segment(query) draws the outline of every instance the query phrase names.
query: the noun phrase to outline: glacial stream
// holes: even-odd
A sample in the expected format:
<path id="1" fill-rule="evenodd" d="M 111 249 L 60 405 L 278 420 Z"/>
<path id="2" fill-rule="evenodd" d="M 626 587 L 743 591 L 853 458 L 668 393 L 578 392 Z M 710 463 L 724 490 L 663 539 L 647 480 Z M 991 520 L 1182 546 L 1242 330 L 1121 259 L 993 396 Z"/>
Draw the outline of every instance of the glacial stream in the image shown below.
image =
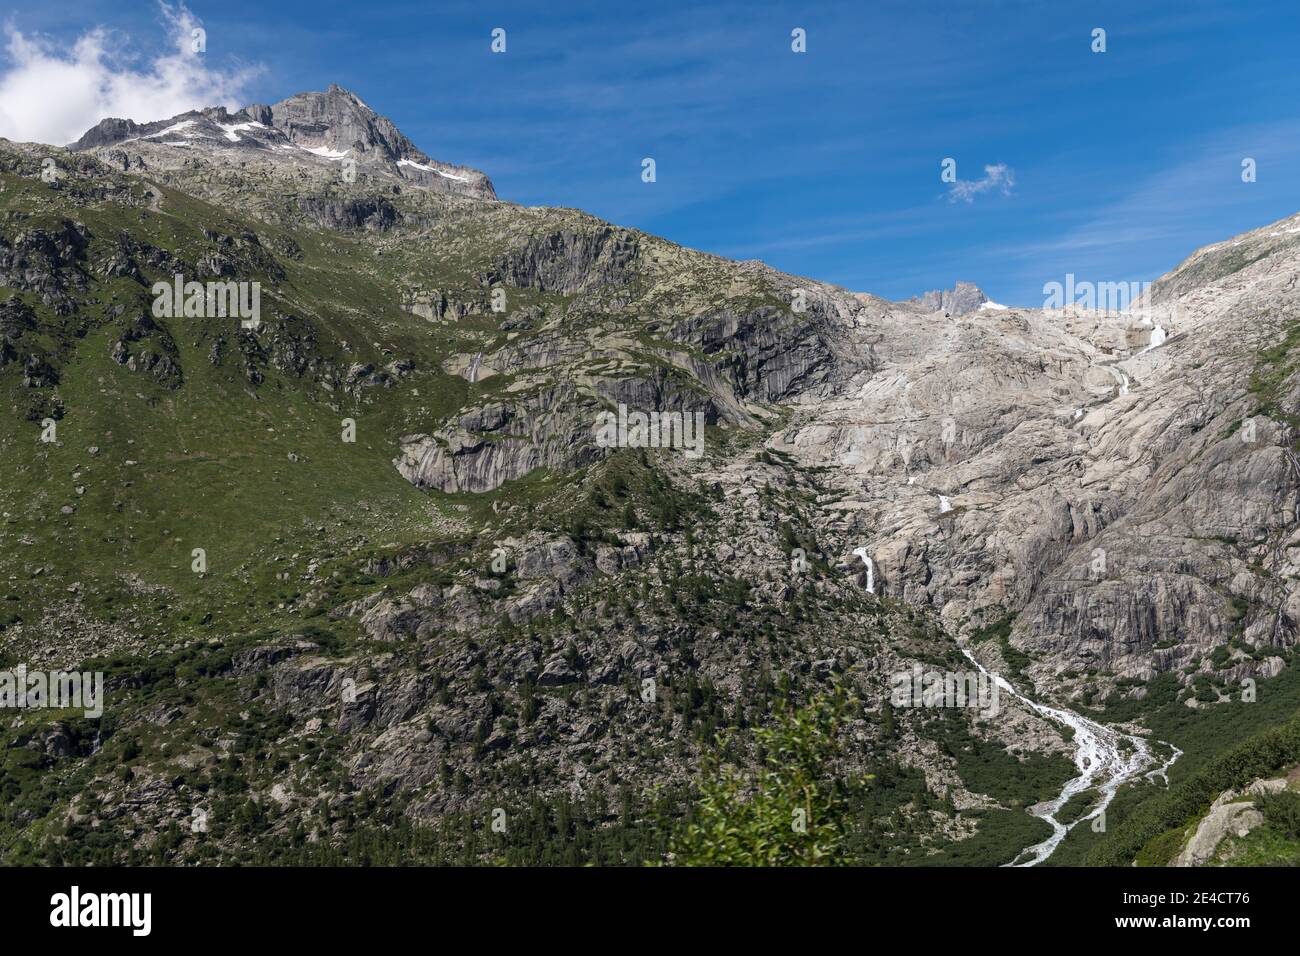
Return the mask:
<path id="1" fill-rule="evenodd" d="M 1171 749 L 1171 755 L 1162 763 L 1152 751 L 1149 740 L 1120 732 L 1068 710 L 1059 709 L 1035 702 L 1019 692 L 1000 675 L 991 673 L 967 649 L 962 648 L 963 653 L 986 676 L 993 680 L 1002 691 L 1009 693 L 1041 716 L 1067 725 L 1074 729 L 1075 765 L 1081 774 L 1067 782 L 1057 797 L 1032 808 L 1030 812 L 1050 824 L 1054 832 L 1045 840 L 1022 850 L 1008 866 L 1033 866 L 1047 860 L 1074 826 L 1094 819 L 1104 813 L 1121 785 L 1142 774 L 1151 783 L 1158 776 L 1168 782 L 1167 771 L 1183 752 L 1167 742 L 1160 742 Z M 1074 795 L 1097 787 L 1098 799 L 1087 814 L 1068 824 L 1060 823 L 1055 817 Z"/>

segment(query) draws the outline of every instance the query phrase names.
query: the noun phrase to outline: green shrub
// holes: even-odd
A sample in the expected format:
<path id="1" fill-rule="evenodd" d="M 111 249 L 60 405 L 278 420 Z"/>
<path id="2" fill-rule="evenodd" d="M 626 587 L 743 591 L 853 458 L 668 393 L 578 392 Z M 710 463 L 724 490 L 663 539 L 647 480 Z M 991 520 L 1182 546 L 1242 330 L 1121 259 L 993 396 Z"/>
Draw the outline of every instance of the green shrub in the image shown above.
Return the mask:
<path id="1" fill-rule="evenodd" d="M 842 696 L 814 698 L 808 705 L 780 714 L 775 726 L 754 731 L 764 764 L 752 780 L 720 762 L 726 740 L 706 761 L 704 782 L 690 817 L 680 828 L 670 845 L 676 864 L 694 866 L 782 866 L 841 864 L 847 862 L 845 838 L 849 828 L 849 803 L 842 788 L 829 777 L 838 749 L 836 735 L 845 705 Z"/>
<path id="2" fill-rule="evenodd" d="M 1300 794 L 1290 790 L 1264 794 L 1256 798 L 1255 805 L 1263 814 L 1268 824 L 1289 839 L 1300 839 Z"/>

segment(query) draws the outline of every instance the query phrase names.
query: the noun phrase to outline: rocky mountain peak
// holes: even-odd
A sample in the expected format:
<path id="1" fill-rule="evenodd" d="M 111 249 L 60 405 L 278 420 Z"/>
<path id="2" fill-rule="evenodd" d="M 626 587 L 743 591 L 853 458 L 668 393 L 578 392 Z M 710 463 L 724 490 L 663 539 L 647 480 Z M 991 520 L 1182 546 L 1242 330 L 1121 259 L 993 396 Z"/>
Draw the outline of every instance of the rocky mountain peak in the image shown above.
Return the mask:
<path id="1" fill-rule="evenodd" d="M 488 176 L 476 170 L 435 160 L 416 147 L 389 119 L 378 114 L 356 94 L 334 83 L 323 92 L 302 92 L 272 105 L 252 104 L 232 113 L 223 107 L 210 107 L 147 123 L 118 118 L 105 118 L 68 147 L 74 151 L 137 150 L 143 166 L 176 164 L 178 150 L 185 157 L 200 154 L 210 159 L 246 162 L 254 150 L 265 160 L 313 165 L 332 164 L 348 165 L 385 178 L 398 179 L 438 192 L 457 193 L 490 199 L 496 196 Z"/>
<path id="2" fill-rule="evenodd" d="M 929 312 L 943 312 L 950 315 L 963 315 L 977 310 L 990 300 L 975 284 L 959 280 L 952 289 L 938 290 L 930 290 L 917 297 L 913 297 L 910 301 L 919 304 Z"/>
<path id="3" fill-rule="evenodd" d="M 430 161 L 390 120 L 379 115 L 355 94 L 334 83 L 324 92 L 303 92 L 287 98 L 269 108 L 270 125 L 284 132 L 291 143 L 310 149 L 326 148 L 333 152 L 351 152 L 359 156 L 374 154 L 393 162 L 408 160 Z"/>

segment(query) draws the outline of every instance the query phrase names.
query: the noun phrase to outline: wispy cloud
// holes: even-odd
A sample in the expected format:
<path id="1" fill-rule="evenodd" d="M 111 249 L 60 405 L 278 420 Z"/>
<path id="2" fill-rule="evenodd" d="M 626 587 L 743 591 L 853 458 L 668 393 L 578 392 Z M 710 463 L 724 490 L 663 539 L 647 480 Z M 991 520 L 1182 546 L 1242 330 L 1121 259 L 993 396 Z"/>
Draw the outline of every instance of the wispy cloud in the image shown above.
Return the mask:
<path id="1" fill-rule="evenodd" d="M 162 28 L 155 56 L 136 63 L 124 50 L 130 46 L 117 35 L 97 26 L 62 48 L 42 37 L 26 35 L 9 24 L 5 27 L 8 64 L 0 74 L 0 136 L 17 141 L 33 141 L 61 145 L 69 143 L 106 116 L 146 121 L 166 118 L 188 110 L 214 105 L 239 106 L 243 91 L 259 70 L 245 69 L 226 72 L 209 68 L 203 52 L 193 51 L 193 31 L 201 29 L 201 23 L 183 4 L 173 7 L 160 2 Z"/>
<path id="2" fill-rule="evenodd" d="M 949 201 L 972 203 L 976 196 L 996 190 L 1005 196 L 1010 195 L 1015 185 L 1015 171 L 1003 163 L 984 166 L 985 176 L 977 180 L 958 180 L 950 184 L 948 195 Z"/>
<path id="3" fill-rule="evenodd" d="M 1177 161 L 1156 163 L 1159 172 L 1142 178 L 1109 202 L 1095 207 L 1080 198 L 1079 211 L 1084 214 L 1071 228 L 1027 242 L 988 245 L 982 251 L 994 263 L 1018 263 L 1020 280 L 1030 287 L 1068 272 L 1111 280 L 1153 279 L 1174 266 L 1196 248 L 1266 224 L 1296 211 L 1295 170 L 1300 169 L 1300 123 L 1290 119 L 1223 129 L 1193 144 L 1180 144 Z M 1241 160 L 1248 156 L 1256 158 L 1265 173 L 1256 184 L 1241 179 Z"/>

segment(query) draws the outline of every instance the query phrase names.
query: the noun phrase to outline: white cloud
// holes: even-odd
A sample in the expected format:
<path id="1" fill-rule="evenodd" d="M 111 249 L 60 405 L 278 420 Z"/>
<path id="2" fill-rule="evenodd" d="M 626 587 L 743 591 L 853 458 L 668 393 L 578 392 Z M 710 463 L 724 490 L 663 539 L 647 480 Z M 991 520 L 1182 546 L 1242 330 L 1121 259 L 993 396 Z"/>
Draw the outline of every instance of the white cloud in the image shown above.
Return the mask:
<path id="1" fill-rule="evenodd" d="M 201 23 L 183 4 L 175 8 L 160 2 L 164 30 L 157 55 L 140 62 L 121 51 L 126 45 L 103 27 L 83 33 L 71 46 L 61 49 L 47 39 L 25 35 L 7 24 L 6 31 L 8 62 L 0 72 L 0 137 L 66 146 L 106 116 L 149 122 L 207 106 L 240 107 L 243 88 L 258 71 L 250 68 L 228 72 L 209 69 L 205 53 L 192 51 L 192 33 Z"/>
<path id="2" fill-rule="evenodd" d="M 1015 183 L 1015 171 L 1003 163 L 984 166 L 985 176 L 978 180 L 958 180 L 950 185 L 948 196 L 950 202 L 963 201 L 971 204 L 977 195 L 997 189 L 1004 195 L 1010 195 Z"/>

